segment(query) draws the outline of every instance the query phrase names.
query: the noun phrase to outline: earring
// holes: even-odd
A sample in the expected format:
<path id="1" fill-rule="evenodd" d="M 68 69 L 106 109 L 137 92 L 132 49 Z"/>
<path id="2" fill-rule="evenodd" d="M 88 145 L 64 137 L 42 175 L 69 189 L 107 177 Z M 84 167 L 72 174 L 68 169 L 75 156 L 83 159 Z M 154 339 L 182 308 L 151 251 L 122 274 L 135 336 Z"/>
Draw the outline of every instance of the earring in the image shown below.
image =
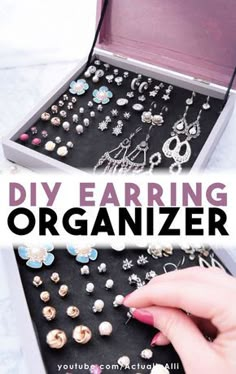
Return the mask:
<path id="1" fill-rule="evenodd" d="M 106 321 L 105 321 L 101 323 L 100 324 L 98 328 L 99 332 L 99 334 L 102 336 L 110 336 L 112 334 L 113 328 L 111 323 Z"/>
<path id="2" fill-rule="evenodd" d="M 141 254 L 138 258 L 137 263 L 138 266 L 143 266 L 147 264 L 149 262 L 146 256 L 142 255 Z"/>
<path id="3" fill-rule="evenodd" d="M 77 318 L 80 314 L 80 310 L 75 306 L 69 306 L 66 311 L 67 316 L 68 316 L 73 319 Z"/>
<path id="4" fill-rule="evenodd" d="M 40 293 L 40 299 L 45 303 L 47 303 L 50 299 L 50 293 L 48 291 L 44 291 Z"/>
<path id="5" fill-rule="evenodd" d="M 89 246 L 87 246 L 81 247 L 70 244 L 66 247 L 70 255 L 74 256 L 77 262 L 84 264 L 89 263 L 90 259 L 91 261 L 95 261 L 96 260 L 98 256 L 98 252 L 96 249 Z"/>
<path id="6" fill-rule="evenodd" d="M 113 82 L 114 78 L 114 75 L 110 74 L 105 77 L 107 80 L 109 84 Z"/>
<path id="7" fill-rule="evenodd" d="M 135 132 L 131 134 L 129 138 L 125 138 L 117 147 L 108 152 L 105 152 L 101 158 L 98 161 L 94 168 L 94 172 L 105 163 L 107 163 L 103 172 L 106 173 L 116 173 L 116 172 L 119 167 L 121 171 L 126 160 L 126 156 L 127 152 L 131 145 L 131 141 L 134 136 L 140 131 L 143 129 L 140 127 L 138 128 L 137 128 Z"/>
<path id="8" fill-rule="evenodd" d="M 114 281 L 112 279 L 108 279 L 105 284 L 105 288 L 108 290 L 112 289 L 114 285 Z"/>
<path id="9" fill-rule="evenodd" d="M 137 89 L 137 87 L 141 86 L 140 85 L 140 82 L 142 78 L 142 75 L 139 74 L 138 77 L 134 78 L 131 83 L 131 88 L 133 91 Z"/>
<path id="10" fill-rule="evenodd" d="M 210 98 L 210 96 L 208 96 L 206 101 L 202 106 L 203 109 L 205 110 L 209 110 L 211 106 L 210 106 L 209 102 Z"/>
<path id="11" fill-rule="evenodd" d="M 73 331 L 72 336 L 75 341 L 80 344 L 86 344 L 90 341 L 92 337 L 92 333 L 90 329 L 87 326 L 81 325 L 77 326 L 76 326 Z"/>
<path id="12" fill-rule="evenodd" d="M 173 89 L 173 86 L 169 85 L 167 89 L 166 90 L 166 94 L 163 95 L 162 98 L 165 102 L 166 101 L 170 100 L 170 95 Z"/>
<path id="13" fill-rule="evenodd" d="M 117 85 L 118 86 L 122 85 L 123 81 L 123 77 L 119 76 L 120 77 L 116 77 L 115 80 L 115 81 Z"/>
<path id="14" fill-rule="evenodd" d="M 56 315 L 56 309 L 53 307 L 49 306 L 45 306 L 42 311 L 43 316 L 47 321 L 51 321 L 55 319 Z"/>
<path id="15" fill-rule="evenodd" d="M 161 110 L 160 114 L 156 115 L 153 115 L 152 118 L 152 124 L 153 126 L 157 125 L 158 126 L 162 126 L 164 122 L 163 113 L 163 111 L 168 112 L 168 109 L 165 105 Z"/>
<path id="16" fill-rule="evenodd" d="M 149 159 L 149 161 L 150 167 L 147 173 L 150 174 L 154 173 L 153 172 L 153 169 L 158 166 L 161 162 L 162 161 L 162 157 L 160 152 L 157 152 L 153 154 L 152 155 Z"/>
<path id="17" fill-rule="evenodd" d="M 50 266 L 53 262 L 55 258 L 53 254 L 51 253 L 55 247 L 51 244 L 47 244 L 43 246 L 26 247 L 28 246 L 19 246 L 18 249 L 18 253 L 20 258 L 24 260 L 27 260 L 26 265 L 31 268 L 39 269 L 40 268 L 44 265 L 46 266 Z"/>
<path id="18" fill-rule="evenodd" d="M 160 89 L 164 88 L 164 84 L 161 82 L 160 84 L 155 86 L 154 89 L 155 90 L 150 91 L 149 94 L 150 97 L 156 97 L 160 90 Z"/>
<path id="19" fill-rule="evenodd" d="M 140 84 L 138 89 L 139 93 L 141 93 L 142 94 L 144 90 L 146 91 L 147 90 L 149 86 L 148 82 L 144 81 L 146 82 L 143 82 Z"/>
<path id="20" fill-rule="evenodd" d="M 116 136 L 120 136 L 118 135 L 122 134 L 123 131 L 122 130 L 124 125 L 123 121 L 119 120 L 117 123 L 117 126 L 114 127 L 112 131 L 112 134 Z"/>
<path id="21" fill-rule="evenodd" d="M 97 70 L 95 74 L 92 79 L 92 80 L 94 83 L 98 83 L 100 79 L 100 78 L 104 76 L 104 71 L 102 69 L 98 69 L 100 70 Z"/>
<path id="22" fill-rule="evenodd" d="M 94 313 L 101 313 L 103 310 L 105 304 L 104 304 L 103 300 L 98 299 L 98 300 L 95 301 L 93 305 L 92 309 Z"/>
<path id="23" fill-rule="evenodd" d="M 108 129 L 108 125 L 111 121 L 111 117 L 110 116 L 106 116 L 104 121 L 103 121 L 99 123 L 98 128 L 100 131 L 103 131 Z"/>
<path id="24" fill-rule="evenodd" d="M 67 297 L 68 291 L 69 290 L 67 285 L 61 285 L 58 292 L 59 296 L 61 296 L 63 299 L 66 295 Z"/>
<path id="25" fill-rule="evenodd" d="M 92 65 L 93 66 L 87 67 L 89 68 L 85 71 L 84 75 L 86 78 L 90 78 L 94 73 L 95 75 L 95 73 L 97 69 L 96 67 Z"/>
<path id="26" fill-rule="evenodd" d="M 194 92 L 192 92 L 192 96 L 186 100 L 186 104 L 189 106 L 193 104 L 194 98 L 196 95 L 196 93 Z"/>
<path id="27" fill-rule="evenodd" d="M 64 331 L 63 330 L 55 329 L 53 330 L 52 330 L 47 334 L 46 341 L 50 348 L 55 349 L 61 349 L 67 342 L 67 337 Z"/>
<path id="28" fill-rule="evenodd" d="M 42 277 L 36 276 L 33 278 L 33 282 L 32 282 L 34 286 L 38 288 L 41 284 L 42 285 L 43 282 L 41 278 Z"/>
<path id="29" fill-rule="evenodd" d="M 153 352 L 149 349 L 145 349 L 141 351 L 140 356 L 142 358 L 146 360 L 150 360 L 153 356 Z"/>
<path id="30" fill-rule="evenodd" d="M 113 306 L 116 308 L 122 305 L 124 300 L 124 296 L 122 295 L 117 295 L 114 300 L 113 302 Z"/>
<path id="31" fill-rule="evenodd" d="M 173 128 L 174 134 L 184 134 L 187 127 L 188 126 L 186 118 L 189 108 L 189 106 L 186 106 L 185 111 L 181 119 L 176 122 L 175 123 L 172 128 Z"/>
<path id="32" fill-rule="evenodd" d="M 73 94 L 73 95 L 76 94 L 79 96 L 83 95 L 89 88 L 89 86 L 85 79 L 80 79 L 76 81 L 72 81 L 70 84 L 69 92 Z"/>
<path id="33" fill-rule="evenodd" d="M 56 284 L 59 283 L 60 279 L 60 277 L 58 273 L 54 272 L 54 274 L 53 272 L 50 278 L 52 281 L 52 282 Z"/>

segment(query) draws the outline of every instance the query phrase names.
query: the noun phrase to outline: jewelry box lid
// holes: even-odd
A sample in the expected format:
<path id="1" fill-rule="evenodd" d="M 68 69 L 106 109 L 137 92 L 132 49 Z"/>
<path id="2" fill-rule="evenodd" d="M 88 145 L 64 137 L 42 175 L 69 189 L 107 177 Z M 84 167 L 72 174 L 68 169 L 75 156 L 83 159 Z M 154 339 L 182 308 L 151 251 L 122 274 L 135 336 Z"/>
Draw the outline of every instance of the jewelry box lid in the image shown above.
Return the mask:
<path id="1" fill-rule="evenodd" d="M 235 0 L 158 0 L 109 0 L 108 6 L 99 37 L 97 47 L 115 54 L 138 60 L 194 77 L 209 82 L 221 85 L 228 86 L 231 77 L 236 64 L 236 4 Z M 103 0 L 98 0 L 98 15 L 101 15 Z"/>

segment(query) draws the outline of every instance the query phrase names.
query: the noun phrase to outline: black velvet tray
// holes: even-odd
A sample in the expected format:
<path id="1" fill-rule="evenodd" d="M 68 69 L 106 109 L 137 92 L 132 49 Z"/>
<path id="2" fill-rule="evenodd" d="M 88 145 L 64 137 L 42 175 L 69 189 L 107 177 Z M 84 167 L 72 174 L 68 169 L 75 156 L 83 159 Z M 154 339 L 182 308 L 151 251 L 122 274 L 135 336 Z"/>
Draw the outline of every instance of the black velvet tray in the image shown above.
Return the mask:
<path id="1" fill-rule="evenodd" d="M 16 142 L 36 151 L 79 169 L 93 168 L 104 153 L 118 146 L 120 142 L 131 134 L 137 127 L 142 126 L 143 130 L 139 132 L 133 141 L 135 147 L 141 140 L 145 139 L 149 126 L 148 124 L 143 124 L 141 120 L 141 112 L 136 112 L 132 109 L 132 105 L 139 102 L 137 97 L 141 95 L 138 90 L 134 91 L 136 97 L 129 99 L 129 104 L 124 107 L 117 107 L 116 100 L 119 98 L 126 98 L 127 91 L 131 91 L 131 83 L 138 73 L 129 72 L 129 77 L 123 81 L 122 86 L 117 86 L 115 82 L 111 84 L 108 83 L 105 76 L 112 73 L 115 67 L 111 65 L 109 71 L 106 71 L 104 77 L 100 79 L 99 83 L 93 83 L 91 78 L 86 79 L 90 87 L 84 96 L 77 96 L 77 102 L 74 106 L 74 110 L 67 110 L 66 106 L 58 109 L 67 111 L 67 118 L 62 120 L 71 122 L 71 128 L 69 132 L 65 132 L 61 126 L 57 128 L 53 127 L 50 122 L 43 122 L 40 118 L 35 124 L 38 130 L 38 135 L 32 135 L 30 129 L 27 132 L 30 137 L 28 143 L 22 143 L 19 139 Z M 166 85 L 159 93 L 156 98 L 150 97 L 146 90 L 145 94 L 147 101 L 140 103 L 144 105 L 145 110 L 149 110 L 150 106 L 153 101 L 157 104 L 157 109 L 153 110 L 153 114 L 159 114 L 163 106 L 167 104 L 168 112 L 164 117 L 164 124 L 160 127 L 156 126 L 151 133 L 151 137 L 149 144 L 148 158 L 154 153 L 161 152 L 162 156 L 162 162 L 158 168 L 168 168 L 174 161 L 165 157 L 162 151 L 163 144 L 170 136 L 174 123 L 181 118 L 185 110 L 187 98 L 191 97 L 192 92 L 183 88 L 175 86 L 171 94 L 171 99 L 167 101 L 162 100 L 162 96 L 167 88 L 169 84 L 162 82 Z M 201 128 L 201 133 L 199 137 L 190 141 L 192 152 L 190 160 L 186 163 L 182 165 L 184 169 L 190 169 L 193 165 L 216 122 L 220 114 L 222 107 L 222 100 L 211 98 L 210 101 L 211 108 L 207 111 L 203 111 L 200 122 Z M 113 97 L 109 103 L 104 106 L 103 112 L 97 112 L 97 106 L 94 102 L 94 108 L 88 108 L 87 103 L 93 99 L 92 92 L 95 89 L 105 85 L 113 92 Z M 44 144 L 49 140 L 53 141 L 57 136 L 61 137 L 62 141 L 58 146 L 66 145 L 68 141 L 74 142 L 74 148 L 69 150 L 67 157 L 61 157 L 57 155 L 56 150 L 50 153 L 44 149 Z M 193 103 L 188 112 L 187 119 L 189 123 L 195 121 L 204 101 L 206 103 L 206 96 L 197 93 Z M 112 119 L 107 131 L 102 132 L 98 129 L 98 125 L 107 115 L 111 115 L 111 110 L 115 108 L 119 109 L 119 117 Z M 90 120 L 90 126 L 84 129 L 83 135 L 78 135 L 75 129 L 76 125 L 72 121 L 72 115 L 75 113 L 79 114 L 80 119 L 78 123 L 83 124 L 83 118 L 89 118 Z M 123 133 L 118 136 L 112 135 L 112 129 L 120 118 L 124 121 Z M 40 146 L 34 146 L 30 143 L 34 137 L 42 137 L 42 142 Z M 132 115 L 129 121 L 123 120 L 123 112 L 130 112 Z M 44 139 L 40 134 L 42 130 L 48 130 L 48 138 Z M 151 90 L 161 82 L 154 79 L 149 89 Z M 89 114 L 92 109 L 96 112 L 96 117 L 91 119 Z M 85 108 L 85 113 L 82 115 L 78 113 L 81 106 Z M 124 70 L 119 68 L 119 76 L 123 76 Z M 72 96 L 67 89 L 70 102 Z M 146 81 L 148 77 L 143 76 L 142 81 Z M 62 95 L 55 103 L 62 99 Z M 103 62 L 99 68 L 103 68 Z M 79 78 L 85 78 L 82 74 Z M 51 113 L 50 107 L 47 111 Z"/>
<path id="2" fill-rule="evenodd" d="M 159 275 L 164 272 L 163 265 L 168 262 L 180 264 L 185 256 L 184 264 L 180 268 L 198 265 L 198 258 L 192 260 L 181 250 L 175 249 L 172 256 L 160 258 L 156 260 L 147 254 L 146 250 L 134 249 L 119 252 L 109 249 L 99 250 L 99 255 L 97 260 L 88 264 L 90 268 L 90 275 L 86 276 L 80 274 L 81 265 L 66 250 L 61 248 L 54 251 L 56 261 L 48 268 L 44 267 L 40 270 L 35 270 L 28 268 L 15 251 L 17 261 L 26 298 L 39 343 L 46 369 L 48 374 L 57 374 L 57 365 L 64 364 L 72 365 L 76 364 L 117 364 L 117 359 L 124 355 L 129 355 L 132 364 L 152 365 L 152 363 L 169 364 L 174 363 L 179 364 L 178 370 L 170 370 L 171 374 L 176 373 L 181 374 L 185 373 L 177 354 L 171 345 L 164 347 L 150 347 L 150 343 L 156 331 L 155 329 L 132 319 L 126 325 L 128 309 L 124 307 L 114 308 L 112 304 L 116 295 L 121 294 L 126 295 L 136 288 L 128 284 L 128 277 L 133 273 L 137 274 L 143 281 L 148 271 L 153 270 Z M 68 341 L 64 348 L 59 350 L 53 350 L 48 347 L 45 340 L 47 333 L 54 328 L 61 328 L 67 333 Z M 80 324 L 86 325 L 93 331 L 93 338 L 89 343 L 83 346 L 74 342 L 72 338 L 72 331 L 75 326 Z M 98 334 L 98 324 L 103 321 L 110 321 L 114 327 L 112 336 L 104 338 Z M 46 305 L 55 306 L 58 315 L 54 321 L 48 322 L 42 317 L 42 308 Z M 72 321 L 66 314 L 66 308 L 71 305 L 76 305 L 80 310 L 80 317 Z M 103 312 L 94 314 L 91 309 L 95 299 L 104 299 L 105 305 Z M 153 358 L 147 361 L 140 358 L 140 352 L 145 348 L 151 348 L 154 353 Z M 60 284 L 67 284 L 69 288 L 69 294 L 63 299 L 59 297 L 58 291 Z M 42 290 L 48 290 L 52 297 L 48 304 L 44 304 L 40 299 L 39 295 Z M 122 269 L 122 263 L 125 258 L 133 260 L 134 266 L 129 272 Z M 142 267 L 135 264 L 140 253 L 148 257 L 149 263 Z M 33 286 L 32 282 L 34 275 L 40 275 L 43 281 L 43 285 L 37 289 Z M 88 282 L 94 283 L 95 287 L 94 293 L 88 297 L 85 288 Z M 61 279 L 58 285 L 54 284 L 50 279 L 51 273 L 57 271 Z M 104 275 L 98 273 L 97 266 L 103 262 L 107 263 L 107 271 Z M 109 291 L 105 289 L 105 281 L 110 278 L 114 280 L 114 288 Z M 126 372 L 149 374 L 151 370 L 144 369 L 131 370 Z M 67 370 L 61 370 L 61 373 L 78 373 L 72 367 Z M 119 370 L 104 370 L 103 373 L 121 372 Z M 89 373 L 89 370 L 81 370 L 82 373 Z"/>

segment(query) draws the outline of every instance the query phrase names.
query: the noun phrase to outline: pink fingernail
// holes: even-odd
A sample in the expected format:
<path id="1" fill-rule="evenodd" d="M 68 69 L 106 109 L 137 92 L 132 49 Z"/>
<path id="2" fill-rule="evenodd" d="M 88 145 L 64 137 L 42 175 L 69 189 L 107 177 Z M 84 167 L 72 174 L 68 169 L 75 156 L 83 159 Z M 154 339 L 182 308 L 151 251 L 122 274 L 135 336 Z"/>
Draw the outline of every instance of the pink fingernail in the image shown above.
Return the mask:
<path id="1" fill-rule="evenodd" d="M 153 338 L 150 345 L 152 346 L 150 347 L 153 347 L 157 345 L 158 345 L 160 336 L 161 336 L 161 334 L 159 331 Z"/>
<path id="2" fill-rule="evenodd" d="M 133 317 L 137 320 L 148 325 L 154 326 L 154 320 L 153 315 L 149 312 L 143 309 L 135 309 L 133 312 Z"/>

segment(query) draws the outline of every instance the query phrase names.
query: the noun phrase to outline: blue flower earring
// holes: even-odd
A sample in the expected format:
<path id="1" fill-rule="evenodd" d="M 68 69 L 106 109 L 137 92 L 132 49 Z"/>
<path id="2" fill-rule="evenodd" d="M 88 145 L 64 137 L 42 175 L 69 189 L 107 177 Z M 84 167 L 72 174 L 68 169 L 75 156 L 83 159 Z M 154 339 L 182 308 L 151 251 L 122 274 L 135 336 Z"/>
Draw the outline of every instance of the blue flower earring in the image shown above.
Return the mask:
<path id="1" fill-rule="evenodd" d="M 77 94 L 79 96 L 83 95 L 89 88 L 89 86 L 85 79 L 80 79 L 76 81 L 73 81 L 70 83 L 70 87 L 69 92 L 73 94 Z"/>
<path id="2" fill-rule="evenodd" d="M 76 256 L 76 261 L 80 263 L 85 264 L 89 262 L 91 259 L 91 261 L 95 261 L 97 259 L 98 255 L 98 251 L 94 248 L 87 246 L 81 247 L 70 244 L 68 245 L 67 246 L 67 250 L 72 256 Z"/>
<path id="3" fill-rule="evenodd" d="M 93 92 L 93 100 L 95 103 L 104 105 L 110 102 L 110 100 L 113 96 L 113 93 L 105 86 L 103 86 L 98 89 L 95 89 Z"/>
<path id="4" fill-rule="evenodd" d="M 51 253 L 55 247 L 51 244 L 45 244 L 47 245 L 37 246 L 25 246 L 23 245 L 18 247 L 18 253 L 20 257 L 24 260 L 27 260 L 26 265 L 31 268 L 35 269 L 39 269 L 40 268 L 44 265 L 46 266 L 50 266 L 53 262 L 55 258 L 55 256 Z"/>

